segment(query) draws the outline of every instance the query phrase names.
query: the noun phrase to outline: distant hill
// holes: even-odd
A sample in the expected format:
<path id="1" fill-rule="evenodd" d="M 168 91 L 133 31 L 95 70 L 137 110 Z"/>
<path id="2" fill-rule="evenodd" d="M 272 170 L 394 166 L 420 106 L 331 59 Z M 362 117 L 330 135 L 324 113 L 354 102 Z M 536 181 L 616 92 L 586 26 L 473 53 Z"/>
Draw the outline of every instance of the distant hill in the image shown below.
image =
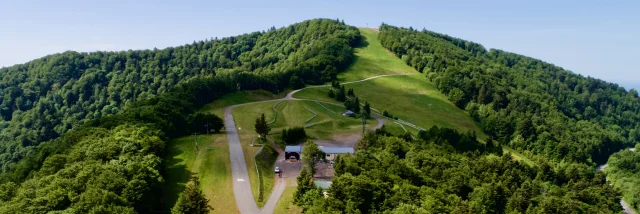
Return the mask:
<path id="1" fill-rule="evenodd" d="M 557 161 L 561 160 L 582 162 L 592 165 L 605 162 L 611 154 L 640 141 L 640 100 L 636 91 L 629 92 L 619 85 L 569 72 L 557 66 L 532 58 L 495 49 L 487 50 L 479 44 L 429 31 L 401 28 L 383 24 L 380 28 L 380 39 L 382 44 L 411 66 L 422 72 L 457 106 L 466 110 L 481 126 L 486 133 L 503 143 L 520 151 L 530 151 Z"/>
<path id="2" fill-rule="evenodd" d="M 337 20 L 315 19 L 276 29 L 232 37 L 194 42 L 187 45 L 162 49 L 115 52 L 98 52 L 86 53 L 68 52 L 47 56 L 27 63 L 0 69 L 0 163 L 2 170 L 0 177 L 0 213 L 46 213 L 52 211 L 61 211 L 65 213 L 145 213 L 162 207 L 157 197 L 162 189 L 161 165 L 167 138 L 187 134 L 196 121 L 216 116 L 194 114 L 195 109 L 227 93 L 239 90 L 262 89 L 274 92 L 294 85 L 318 84 L 330 81 L 353 61 L 353 46 L 359 43 L 360 35 L 358 29 Z"/>

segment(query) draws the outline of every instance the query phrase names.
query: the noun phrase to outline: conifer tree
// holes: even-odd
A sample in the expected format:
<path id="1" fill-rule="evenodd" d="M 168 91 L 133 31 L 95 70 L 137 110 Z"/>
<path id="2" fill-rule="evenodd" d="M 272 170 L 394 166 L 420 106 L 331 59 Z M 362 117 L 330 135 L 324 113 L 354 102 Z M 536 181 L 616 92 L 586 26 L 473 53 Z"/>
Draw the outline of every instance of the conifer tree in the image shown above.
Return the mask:
<path id="1" fill-rule="evenodd" d="M 199 181 L 197 177 L 195 177 L 186 184 L 184 192 L 180 196 L 173 209 L 170 211 L 175 214 L 201 214 L 210 213 L 208 212 L 214 209 L 208 205 L 209 200 L 205 197 L 199 186 Z"/>
<path id="2" fill-rule="evenodd" d="M 367 102 L 365 102 L 364 107 L 364 112 L 368 118 L 371 114 L 371 111 L 370 104 Z"/>
<path id="3" fill-rule="evenodd" d="M 344 86 L 341 86 L 336 97 L 336 100 L 343 102 L 346 100 L 346 95 Z"/>
<path id="4" fill-rule="evenodd" d="M 266 122 L 264 114 L 262 114 L 261 117 L 260 117 L 256 119 L 255 128 L 256 133 L 258 133 L 259 137 L 262 138 L 267 137 L 265 136 L 269 133 L 271 129 Z"/>
<path id="5" fill-rule="evenodd" d="M 294 203 L 298 205 L 301 205 L 302 200 L 307 192 L 314 189 L 315 185 L 313 181 L 312 174 L 305 168 L 303 168 L 297 178 L 297 182 L 298 186 L 295 193 L 294 194 Z"/>
<path id="6" fill-rule="evenodd" d="M 355 113 L 360 113 L 361 107 L 360 109 L 360 104 L 359 99 L 360 98 L 356 97 L 352 104 L 352 107 Z"/>

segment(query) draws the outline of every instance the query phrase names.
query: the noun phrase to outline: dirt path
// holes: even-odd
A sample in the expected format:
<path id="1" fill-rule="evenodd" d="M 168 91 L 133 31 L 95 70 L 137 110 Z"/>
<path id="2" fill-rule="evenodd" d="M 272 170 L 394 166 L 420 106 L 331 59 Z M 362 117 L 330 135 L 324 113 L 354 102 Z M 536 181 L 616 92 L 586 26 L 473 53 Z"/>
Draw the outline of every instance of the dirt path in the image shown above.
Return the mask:
<path id="1" fill-rule="evenodd" d="M 233 117 L 232 112 L 233 108 L 245 105 L 282 100 L 311 100 L 309 99 L 299 99 L 293 98 L 294 94 L 307 88 L 328 87 L 331 85 L 321 85 L 319 86 L 312 86 L 292 91 L 285 98 L 247 103 L 230 106 L 225 108 L 224 113 L 225 128 L 227 135 L 230 152 L 230 156 L 232 169 L 234 196 L 238 207 L 241 213 L 245 214 L 262 213 L 273 213 L 276 205 L 284 191 L 288 180 L 295 179 L 302 167 L 301 163 L 284 163 L 284 153 L 278 149 L 279 155 L 276 164 L 281 167 L 285 167 L 283 178 L 277 178 L 272 192 L 265 205 L 262 210 L 258 208 L 253 197 L 245 160 L 242 148 Z M 413 75 L 415 74 L 391 74 L 389 75 L 380 75 L 360 80 L 342 83 L 341 84 L 348 84 L 361 82 L 373 79 L 388 76 Z M 372 115 L 378 122 L 376 129 L 381 128 L 385 121 L 383 118 L 377 115 Z M 334 105 L 338 105 L 333 103 L 317 101 Z"/>

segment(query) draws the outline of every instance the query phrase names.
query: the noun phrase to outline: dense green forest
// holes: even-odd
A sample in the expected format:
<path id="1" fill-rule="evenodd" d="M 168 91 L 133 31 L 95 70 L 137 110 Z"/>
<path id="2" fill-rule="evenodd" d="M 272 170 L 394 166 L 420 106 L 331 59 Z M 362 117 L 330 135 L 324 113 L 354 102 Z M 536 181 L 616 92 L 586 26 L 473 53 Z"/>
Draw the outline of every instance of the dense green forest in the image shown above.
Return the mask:
<path id="1" fill-rule="evenodd" d="M 618 85 L 593 78 L 579 75 L 539 60 L 495 49 L 487 51 L 484 47 L 478 44 L 425 30 L 420 31 L 383 24 L 380 28 L 379 38 L 383 46 L 391 51 L 409 65 L 422 72 L 459 108 L 466 109 L 472 118 L 477 121 L 485 132 L 501 143 L 531 156 L 531 153 L 545 157 L 556 162 L 566 161 L 587 163 L 593 166 L 597 163 L 605 163 L 611 154 L 640 141 L 640 102 L 637 91 L 633 90 L 628 91 Z"/>
<path id="2" fill-rule="evenodd" d="M 258 89 L 277 91 L 290 86 L 290 79 L 297 79 L 306 84 L 314 84 L 335 79 L 336 74 L 350 64 L 354 56 L 352 46 L 359 43 L 360 35 L 357 29 L 335 20 L 316 19 L 277 29 L 233 37 L 196 42 L 190 45 L 159 50 L 83 53 L 68 52 L 49 56 L 24 64 L 0 69 L 2 101 L 2 139 L 0 199 L 0 213 L 46 213 L 59 210 L 64 213 L 145 213 L 165 207 L 159 197 L 163 186 L 162 163 L 165 145 L 169 138 L 203 130 L 203 121 L 214 121 L 210 131 L 219 130 L 222 121 L 214 115 L 194 113 L 196 109 L 227 93 L 239 90 Z"/>
<path id="3" fill-rule="evenodd" d="M 296 195 L 301 196 L 295 200 L 307 213 L 557 213 L 616 213 L 621 211 L 618 193 L 607 182 L 603 172 L 596 172 L 588 165 L 580 163 L 562 164 L 553 168 L 549 162 L 541 161 L 534 166 L 515 160 L 507 153 L 503 154 L 498 144 L 490 141 L 486 146 L 476 140 L 472 133 L 458 133 L 454 130 L 443 128 L 433 128 L 426 132 L 422 132 L 418 140 L 391 136 L 383 130 L 369 134 L 360 141 L 356 154 L 337 158 L 334 168 L 336 174 L 328 191 L 329 197 L 325 199 L 319 189 L 302 177 L 309 174 L 301 173 Z"/>
<path id="4" fill-rule="evenodd" d="M 640 144 L 635 147 L 635 151 L 626 150 L 613 154 L 609 159 L 607 168 L 605 168 L 605 172 L 615 187 L 619 188 L 622 193 L 623 197 L 628 204 L 636 210 L 640 210 L 640 153 L 636 152 L 640 149 Z"/>
<path id="5" fill-rule="evenodd" d="M 272 28 L 266 32 L 256 32 L 239 36 L 201 41 L 173 48 L 119 52 L 97 52 L 87 53 L 67 52 L 44 57 L 27 63 L 0 69 L 0 141 L 0 161 L 3 171 L 8 171 L 12 165 L 39 144 L 60 136 L 70 129 L 87 121 L 116 113 L 134 101 L 150 98 L 167 91 L 176 85 L 197 77 L 220 76 L 227 75 L 236 82 L 238 90 L 263 88 L 274 92 L 287 87 L 292 77 L 308 84 L 316 84 L 333 79 L 338 71 L 349 65 L 353 57 L 351 46 L 359 43 L 360 35 L 357 29 L 334 20 L 319 19 L 300 23 L 278 29 Z"/>

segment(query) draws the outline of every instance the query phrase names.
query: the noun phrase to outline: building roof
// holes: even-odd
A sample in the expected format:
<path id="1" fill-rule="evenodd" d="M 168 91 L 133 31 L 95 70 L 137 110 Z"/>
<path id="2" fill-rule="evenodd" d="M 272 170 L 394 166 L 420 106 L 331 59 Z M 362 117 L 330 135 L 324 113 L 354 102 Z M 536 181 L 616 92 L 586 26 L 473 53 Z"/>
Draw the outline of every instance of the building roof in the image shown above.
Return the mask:
<path id="1" fill-rule="evenodd" d="M 324 153 L 329 154 L 352 154 L 354 153 L 354 149 L 350 147 L 327 147 L 321 146 L 318 148 L 324 152 Z"/>
<path id="2" fill-rule="evenodd" d="M 285 152 L 296 152 L 300 153 L 302 151 L 302 147 L 300 146 L 286 146 L 285 148 Z"/>
<path id="3" fill-rule="evenodd" d="M 314 182 L 316 187 L 318 187 L 324 190 L 329 189 L 329 188 L 332 183 L 331 181 L 317 180 L 315 181 Z"/>

